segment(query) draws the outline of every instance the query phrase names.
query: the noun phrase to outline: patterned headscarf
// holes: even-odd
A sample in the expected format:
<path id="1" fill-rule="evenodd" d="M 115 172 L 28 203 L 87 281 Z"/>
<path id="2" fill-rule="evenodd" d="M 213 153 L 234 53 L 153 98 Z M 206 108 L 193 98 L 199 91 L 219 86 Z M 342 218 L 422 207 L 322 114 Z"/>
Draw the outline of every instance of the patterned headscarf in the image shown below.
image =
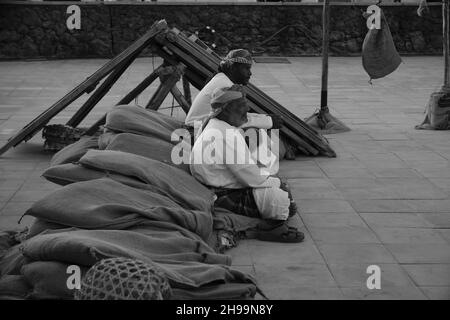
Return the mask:
<path id="1" fill-rule="evenodd" d="M 244 49 L 235 49 L 230 51 L 227 55 L 220 63 L 221 66 L 226 66 L 228 67 L 235 63 L 249 64 L 251 65 L 253 64 L 253 60 L 251 55 L 250 52 Z"/>
<path id="2" fill-rule="evenodd" d="M 202 129 L 206 126 L 210 119 L 217 117 L 230 103 L 237 100 L 241 100 L 245 101 L 245 94 L 242 89 L 242 85 L 234 85 L 230 87 L 220 88 L 216 88 L 213 92 L 211 96 L 211 104 L 212 110 L 207 118 L 204 122 Z"/>

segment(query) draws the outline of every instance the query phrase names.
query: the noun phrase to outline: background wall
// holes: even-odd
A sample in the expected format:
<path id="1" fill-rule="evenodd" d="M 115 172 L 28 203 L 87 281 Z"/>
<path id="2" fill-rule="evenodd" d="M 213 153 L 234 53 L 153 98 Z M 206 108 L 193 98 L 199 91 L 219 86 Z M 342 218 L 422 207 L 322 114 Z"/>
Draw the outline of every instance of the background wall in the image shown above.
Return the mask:
<path id="1" fill-rule="evenodd" d="M 200 31 L 200 38 L 216 44 L 219 52 L 225 52 L 231 48 L 243 47 L 253 50 L 255 54 L 292 56 L 307 55 L 319 55 L 321 51 L 321 27 L 322 5 L 313 3 L 206 4 L 202 3 L 179 4 L 155 3 L 150 2 L 129 4 L 113 3 L 47 2 L 48 3 L 13 2 L 0 4 L 0 58 L 34 58 L 38 57 L 55 58 L 108 57 L 118 54 L 147 30 L 155 20 L 166 19 L 170 25 L 191 32 Z M 382 6 L 398 50 L 402 54 L 442 54 L 442 36 L 441 7 L 437 5 L 430 5 L 428 14 L 423 17 L 417 15 L 417 5 L 391 4 Z M 366 22 L 361 13 L 366 10 L 368 4 L 362 5 L 335 3 L 331 8 L 330 52 L 334 55 L 359 55 L 367 31 Z M 75 3 L 81 10 L 81 30 L 69 30 L 65 23 L 68 18 L 67 8 Z M 210 25 L 215 31 L 215 37 L 204 28 Z"/>

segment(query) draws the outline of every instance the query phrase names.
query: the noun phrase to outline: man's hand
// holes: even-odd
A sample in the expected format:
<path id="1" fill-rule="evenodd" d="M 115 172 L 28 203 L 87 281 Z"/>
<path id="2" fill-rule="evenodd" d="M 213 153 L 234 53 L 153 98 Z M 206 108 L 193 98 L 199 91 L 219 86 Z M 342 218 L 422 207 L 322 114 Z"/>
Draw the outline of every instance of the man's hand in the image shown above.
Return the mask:
<path id="1" fill-rule="evenodd" d="M 274 114 L 269 114 L 272 120 L 272 129 L 279 129 L 283 126 L 284 122 L 282 117 L 280 115 Z"/>

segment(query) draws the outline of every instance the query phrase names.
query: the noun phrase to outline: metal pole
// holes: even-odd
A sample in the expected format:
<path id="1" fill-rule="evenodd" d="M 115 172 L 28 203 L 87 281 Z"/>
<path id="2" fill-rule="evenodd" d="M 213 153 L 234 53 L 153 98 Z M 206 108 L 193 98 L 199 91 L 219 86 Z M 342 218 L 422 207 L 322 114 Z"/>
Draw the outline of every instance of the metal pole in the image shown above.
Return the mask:
<path id="1" fill-rule="evenodd" d="M 450 42 L 449 39 L 449 0 L 443 0 L 442 14 L 443 16 L 443 44 L 444 66 L 444 84 L 442 88 L 444 92 L 450 92 L 450 75 L 449 56 L 450 52 L 449 47 Z"/>
<path id="2" fill-rule="evenodd" d="M 322 72 L 321 95 L 321 103 L 320 105 L 321 113 L 328 112 L 327 101 L 328 74 L 328 57 L 329 35 L 329 22 L 330 18 L 329 5 L 329 0 L 324 0 L 323 9 L 323 26 L 322 49 Z"/>

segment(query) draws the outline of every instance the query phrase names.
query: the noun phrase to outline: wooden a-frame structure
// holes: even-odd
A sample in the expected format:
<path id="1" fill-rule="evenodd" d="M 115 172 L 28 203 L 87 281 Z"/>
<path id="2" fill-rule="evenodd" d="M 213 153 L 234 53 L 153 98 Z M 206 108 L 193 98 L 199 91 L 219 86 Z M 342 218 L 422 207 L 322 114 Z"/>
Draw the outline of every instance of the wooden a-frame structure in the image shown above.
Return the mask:
<path id="1" fill-rule="evenodd" d="M 187 113 L 191 103 L 190 84 L 200 90 L 205 85 L 207 80 L 217 72 L 221 58 L 194 35 L 189 37 L 175 28 L 169 29 L 164 19 L 154 23 L 150 30 L 121 53 L 107 63 L 9 139 L 7 143 L 0 149 L 0 155 L 12 147 L 30 139 L 48 123 L 56 115 L 85 93 L 92 93 L 86 101 L 76 112 L 67 123 L 68 126 L 77 127 L 95 106 L 106 94 L 125 71 L 146 47 L 151 46 L 152 51 L 164 59 L 164 63 L 147 76 L 140 84 L 119 101 L 117 105 L 128 104 L 132 101 L 156 80 L 160 79 L 161 83 L 145 107 L 156 111 L 170 92 L 183 110 Z M 336 157 L 336 155 L 325 138 L 312 128 L 252 84 L 248 84 L 245 88 L 250 109 L 254 112 L 269 114 L 278 114 L 283 117 L 285 124 L 281 130 L 281 134 L 292 141 L 304 155 Z M 86 131 L 85 135 L 93 135 L 105 121 L 105 116 L 100 119 Z M 184 95 L 177 87 L 176 83 L 182 79 Z"/>

